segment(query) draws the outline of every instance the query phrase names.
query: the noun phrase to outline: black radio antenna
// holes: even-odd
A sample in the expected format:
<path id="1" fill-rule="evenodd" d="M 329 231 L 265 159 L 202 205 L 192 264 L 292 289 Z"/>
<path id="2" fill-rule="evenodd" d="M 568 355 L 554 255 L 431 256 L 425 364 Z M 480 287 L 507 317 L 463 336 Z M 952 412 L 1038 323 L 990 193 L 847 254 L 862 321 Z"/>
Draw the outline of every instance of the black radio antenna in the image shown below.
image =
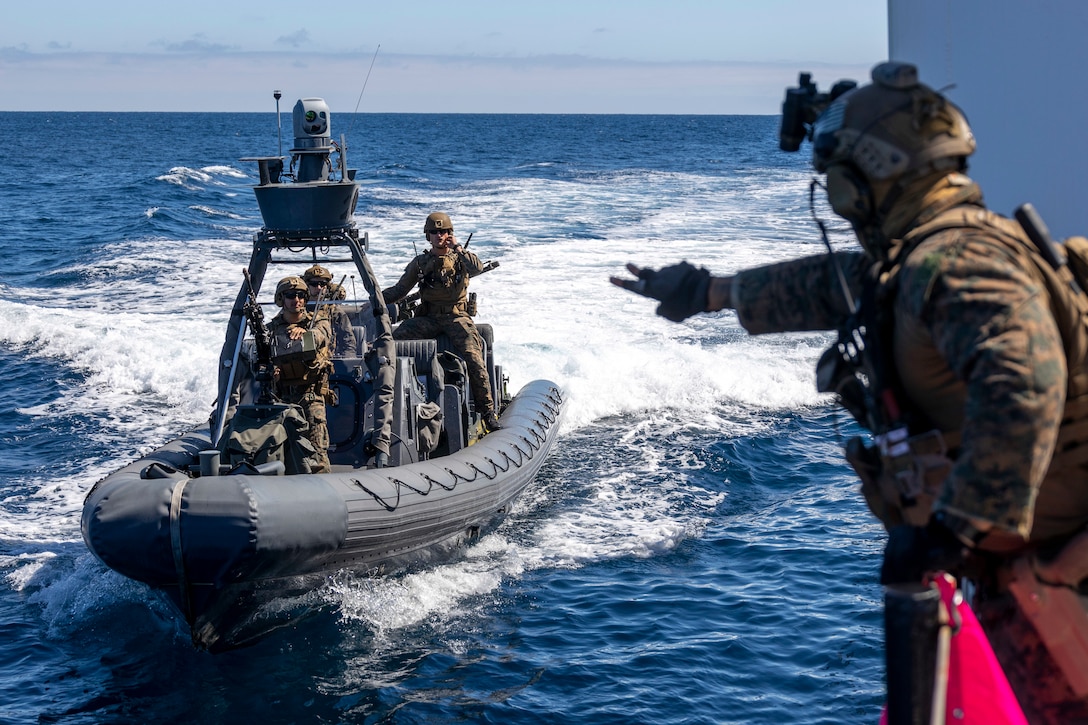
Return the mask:
<path id="1" fill-rule="evenodd" d="M 857 312 L 857 306 L 849 287 L 840 263 L 833 250 L 828 235 L 826 224 L 817 216 L 815 208 L 815 189 L 819 186 L 824 186 L 815 178 L 811 181 L 809 193 L 810 212 L 817 225 L 828 253 L 830 262 L 836 274 L 851 316 Z"/>

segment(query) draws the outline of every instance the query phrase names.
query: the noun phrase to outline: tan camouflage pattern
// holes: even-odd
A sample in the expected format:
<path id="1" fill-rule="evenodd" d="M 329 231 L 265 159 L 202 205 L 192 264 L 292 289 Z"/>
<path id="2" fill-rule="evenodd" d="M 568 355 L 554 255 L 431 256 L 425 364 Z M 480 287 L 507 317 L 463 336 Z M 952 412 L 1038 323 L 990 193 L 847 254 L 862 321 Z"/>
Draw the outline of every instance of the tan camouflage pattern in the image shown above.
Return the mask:
<path id="1" fill-rule="evenodd" d="M 350 317 L 341 305 L 324 304 L 319 306 L 317 314 L 328 320 L 333 334 L 330 349 L 331 357 L 354 357 L 359 354 L 357 337 Z"/>
<path id="2" fill-rule="evenodd" d="M 835 330 L 847 322 L 850 312 L 831 258 L 823 254 L 746 270 L 736 275 L 733 282 L 733 302 L 742 326 L 751 334 L 797 331 Z M 838 252 L 835 256 L 851 289 L 851 295 L 856 300 L 860 299 L 862 278 L 873 261 L 861 252 Z"/>
<path id="3" fill-rule="evenodd" d="M 958 457 L 940 493 L 936 506 L 1038 540 L 1060 535 L 1088 521 L 1088 486 L 1042 486 L 1061 423 L 1066 389 L 1065 351 L 1045 284 L 1007 246 L 978 229 L 937 232 L 911 251 L 901 267 L 895 300 L 895 366 L 909 397 L 944 431 L 964 431 Z M 741 323 L 753 334 L 794 330 L 834 329 L 845 322 L 848 314 L 844 298 L 827 254 L 741 272 L 736 276 L 734 298 Z M 861 252 L 837 254 L 855 294 L 871 260 Z"/>
<path id="4" fill-rule="evenodd" d="M 979 229 L 955 229 L 937 233 L 921 243 L 903 264 L 896 306 L 895 355 L 907 394 L 944 430 L 962 430 L 961 451 L 938 499 L 937 508 L 984 521 L 1027 538 L 1042 539 L 1073 532 L 1045 516 L 1036 517 L 1036 500 L 1053 453 L 1064 408 L 1067 382 L 1065 349 L 1047 290 L 1034 265 Z M 1058 513 L 1057 502 L 1044 501 L 1048 506 L 1038 514 Z"/>
<path id="5" fill-rule="evenodd" d="M 330 442 L 327 424 L 327 412 L 325 406 L 325 397 L 328 392 L 328 377 L 331 370 L 330 353 L 330 343 L 332 336 L 329 319 L 324 315 L 319 315 L 311 328 L 318 351 L 317 357 L 308 363 L 294 363 L 276 366 L 275 392 L 278 397 L 285 402 L 300 405 L 310 426 L 307 436 L 315 450 L 314 458 L 317 464 L 311 472 L 318 473 L 331 472 L 331 467 L 328 452 Z M 270 333 L 274 336 L 277 329 L 296 327 L 309 328 L 312 315 L 306 311 L 299 323 L 287 323 L 281 310 L 268 324 Z"/>
<path id="6" fill-rule="evenodd" d="M 311 313 L 316 308 L 319 314 L 326 316 L 329 320 L 333 335 L 330 348 L 332 357 L 355 357 L 358 353 L 358 342 L 350 317 L 341 305 L 327 304 L 324 300 L 342 300 L 346 298 L 346 291 L 341 285 L 331 282 L 332 275 L 326 268 L 315 264 L 302 273 L 302 278 L 308 283 L 314 279 L 327 281 L 326 295 L 322 299 L 323 304 L 317 306 L 315 300 L 311 299 L 306 307 Z"/>
<path id="7" fill-rule="evenodd" d="M 397 302 L 407 296 L 420 280 L 420 275 L 434 283 L 420 285 L 421 304 L 414 317 L 400 324 L 393 332 L 394 339 L 432 339 L 443 333 L 448 336 L 454 348 L 466 361 L 471 389 L 477 412 L 483 416 L 495 411 L 489 376 L 482 352 L 482 343 L 475 325 L 467 313 L 467 291 L 470 278 L 483 272 L 483 265 L 476 254 L 466 251 L 437 256 L 429 250 L 411 260 L 398 283 L 382 291 L 387 303 Z M 458 259 L 461 267 L 459 278 Z"/>
<path id="8" fill-rule="evenodd" d="M 483 265 L 478 256 L 466 250 L 439 256 L 429 250 L 414 258 L 407 266 L 403 275 L 397 283 L 383 291 L 383 297 L 387 303 L 397 302 L 406 297 L 420 281 L 421 273 L 424 280 L 431 279 L 434 283 L 420 285 L 420 298 L 425 305 L 441 310 L 458 305 L 463 306 L 466 302 L 469 279 L 483 272 Z M 460 263 L 462 273 L 458 281 L 458 263 Z"/>
<path id="9" fill-rule="evenodd" d="M 961 212 L 974 215 L 976 224 L 967 228 L 945 228 L 893 249 L 892 263 L 881 280 L 895 283 L 893 340 L 894 365 L 908 397 L 941 429 L 960 441 L 952 469 L 938 492 L 936 508 L 994 524 L 995 530 L 1018 534 L 1032 543 L 1064 539 L 1088 523 L 1088 405 L 1085 394 L 1085 300 L 1071 295 L 1069 272 L 1057 273 L 1044 263 L 1016 224 L 969 204 Z M 849 318 L 845 299 L 827 254 L 740 272 L 733 281 L 733 301 L 742 324 L 752 334 L 837 328 Z M 1088 723 L 1088 701 L 1074 695 L 1030 622 L 1003 587 L 985 585 L 974 607 L 1030 723 Z M 856 299 L 872 259 L 864 253 L 837 254 Z M 1010 554 L 988 558 L 994 568 Z"/>

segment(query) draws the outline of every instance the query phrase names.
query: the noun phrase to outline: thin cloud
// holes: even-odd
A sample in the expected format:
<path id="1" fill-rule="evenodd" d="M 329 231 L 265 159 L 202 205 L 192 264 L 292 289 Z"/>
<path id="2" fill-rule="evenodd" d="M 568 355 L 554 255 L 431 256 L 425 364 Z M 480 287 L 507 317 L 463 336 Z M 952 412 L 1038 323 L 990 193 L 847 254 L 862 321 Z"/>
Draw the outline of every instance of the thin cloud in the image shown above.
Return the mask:
<path id="1" fill-rule="evenodd" d="M 379 55 L 366 92 L 364 112 L 430 112 L 436 108 L 465 113 L 711 113 L 778 114 L 785 87 L 795 84 L 799 68 L 813 72 L 819 80 L 864 77 L 869 67 L 811 63 L 629 62 L 572 56 L 543 55 L 519 59 L 393 54 Z M 279 87 L 287 94 L 323 96 L 333 109 L 355 108 L 359 87 L 373 59 L 373 54 L 260 52 L 119 54 L 66 52 L 32 53 L 10 47 L 0 50 L 0 76 L 8 81 L 7 93 L 0 97 L 0 110 L 192 111 L 197 110 L 242 111 L 266 110 L 268 90 Z"/>
<path id="2" fill-rule="evenodd" d="M 288 45 L 292 47 L 297 48 L 310 43 L 310 36 L 307 29 L 303 28 L 289 35 L 280 36 L 275 42 L 280 45 Z"/>
<path id="3" fill-rule="evenodd" d="M 203 33 L 199 33 L 186 40 L 179 43 L 165 43 L 163 47 L 169 52 L 190 53 L 220 53 L 228 51 L 237 46 L 230 46 L 212 42 L 206 39 Z"/>

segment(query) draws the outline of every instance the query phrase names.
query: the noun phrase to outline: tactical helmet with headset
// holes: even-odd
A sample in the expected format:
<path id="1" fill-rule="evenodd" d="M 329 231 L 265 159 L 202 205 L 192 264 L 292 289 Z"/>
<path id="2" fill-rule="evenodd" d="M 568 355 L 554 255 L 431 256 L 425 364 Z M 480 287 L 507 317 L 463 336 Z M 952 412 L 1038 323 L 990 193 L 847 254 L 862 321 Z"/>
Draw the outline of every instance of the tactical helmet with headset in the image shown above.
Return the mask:
<path id="1" fill-rule="evenodd" d="M 290 291 L 299 291 L 305 294 L 307 300 L 309 297 L 308 288 L 306 283 L 301 277 L 295 276 L 290 276 L 281 280 L 277 285 L 274 297 L 275 304 L 282 308 L 284 304 L 284 294 Z"/>
<path id="2" fill-rule="evenodd" d="M 878 226 L 912 182 L 938 172 L 964 171 L 967 158 L 976 148 L 975 140 L 962 112 L 944 96 L 918 81 L 916 66 L 907 63 L 887 62 L 873 67 L 871 84 L 850 90 L 832 101 L 812 126 L 813 162 L 816 171 L 827 174 L 828 197 L 834 211 L 849 221 L 858 231 Z"/>
<path id="3" fill-rule="evenodd" d="M 425 236 L 430 233 L 442 231 L 447 231 L 453 234 L 453 224 L 448 214 L 441 212 L 434 212 L 427 216 L 424 227 L 424 232 Z"/>

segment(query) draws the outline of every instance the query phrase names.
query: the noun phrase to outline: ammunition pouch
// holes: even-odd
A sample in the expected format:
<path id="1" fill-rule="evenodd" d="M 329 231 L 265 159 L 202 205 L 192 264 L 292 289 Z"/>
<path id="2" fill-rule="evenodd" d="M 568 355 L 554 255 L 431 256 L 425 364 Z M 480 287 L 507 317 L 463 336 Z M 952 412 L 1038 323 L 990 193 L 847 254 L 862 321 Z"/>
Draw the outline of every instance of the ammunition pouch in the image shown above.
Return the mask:
<path id="1" fill-rule="evenodd" d="M 823 353 L 817 364 L 816 373 L 816 384 L 818 392 L 827 392 L 836 394 L 838 403 L 862 426 L 871 429 L 874 425 L 868 406 L 866 386 L 858 376 L 861 366 L 860 358 L 856 356 L 857 348 L 853 343 L 844 342 L 844 332 L 840 331 L 840 338 L 838 342 Z"/>
<path id="2" fill-rule="evenodd" d="M 312 331 L 306 330 L 301 339 L 295 340 L 291 339 L 288 333 L 289 327 L 278 325 L 272 337 L 272 362 L 281 367 L 287 363 L 304 363 L 317 359 L 318 349 Z"/>
<path id="3" fill-rule="evenodd" d="M 896 509 L 887 502 L 882 495 L 879 483 L 881 464 L 879 453 L 874 446 L 867 445 L 862 437 L 853 437 L 847 441 L 844 452 L 846 460 L 861 480 L 861 491 L 870 510 L 885 526 L 889 530 L 902 522 L 902 517 L 897 514 Z"/>
<path id="4" fill-rule="evenodd" d="M 877 446 L 868 445 L 859 437 L 848 440 L 845 452 L 846 459 L 862 481 L 862 493 L 871 511 L 889 530 L 897 525 L 925 526 L 931 516 L 935 499 L 952 466 L 944 434 L 935 430 L 907 438 L 906 429 L 898 429 L 877 437 Z"/>
<path id="5" fill-rule="evenodd" d="M 308 371 L 308 367 L 303 362 L 283 362 L 276 365 L 279 370 L 279 380 L 282 386 L 289 386 L 303 382 Z"/>

